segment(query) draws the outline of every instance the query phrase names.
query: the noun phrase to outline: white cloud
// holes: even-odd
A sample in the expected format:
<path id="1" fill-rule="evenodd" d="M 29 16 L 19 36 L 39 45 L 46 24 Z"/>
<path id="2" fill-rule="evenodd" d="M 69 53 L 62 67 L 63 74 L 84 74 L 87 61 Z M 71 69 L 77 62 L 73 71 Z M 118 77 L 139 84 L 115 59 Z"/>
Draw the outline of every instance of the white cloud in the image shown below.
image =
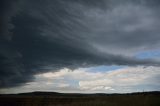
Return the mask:
<path id="1" fill-rule="evenodd" d="M 134 92 L 146 90 L 160 90 L 159 88 L 160 86 L 159 82 L 160 78 L 160 67 L 152 67 L 154 66 L 146 67 L 138 66 L 136 67 L 127 67 L 110 71 L 102 72 L 96 72 L 89 70 L 89 72 L 87 68 L 75 69 L 77 70 L 72 71 L 68 69 L 61 69 L 60 71 L 56 72 L 50 72 L 42 74 L 36 75 L 35 78 L 36 78 L 35 82 L 31 82 L 26 85 L 22 87 L 6 89 L 4 91 L 10 93 L 11 91 L 18 92 L 23 92 L 29 90 L 55 91 L 62 92 L 71 92 L 92 93 L 98 92 L 107 93 L 111 93 L 118 92 L 116 93 L 130 92 Z"/>
<path id="2" fill-rule="evenodd" d="M 160 86 L 158 82 L 158 80 L 157 76 L 160 76 L 160 67 L 152 67 L 154 66 L 146 67 L 139 66 L 135 67 L 127 67 L 110 71 L 102 72 L 92 72 L 90 69 L 89 72 L 87 68 L 83 68 L 77 69 L 72 71 L 68 69 L 62 69 L 58 72 L 52 72 L 36 75 L 36 79 L 43 79 L 43 78 L 55 81 L 58 83 L 68 83 L 66 84 L 62 84 L 62 86 L 60 85 L 59 87 L 66 87 L 70 85 L 72 88 L 73 86 L 75 87 L 80 90 L 76 91 L 78 92 L 81 91 L 90 92 L 99 92 L 97 91 L 104 92 L 121 92 L 123 89 L 123 92 L 127 91 L 132 92 L 135 90 L 136 92 L 136 88 L 139 89 L 139 87 L 142 89 L 141 87 L 146 86 L 153 85 L 153 89 L 155 85 L 156 86 Z M 76 85 L 75 83 L 76 80 Z"/>
<path id="3" fill-rule="evenodd" d="M 42 74 L 39 74 L 34 77 L 39 78 L 54 79 L 58 79 L 71 78 L 79 80 L 81 80 L 86 79 L 84 80 L 89 79 L 95 79 L 99 78 L 103 76 L 103 73 L 99 72 L 87 72 L 87 68 L 82 68 L 74 70 L 70 70 L 70 69 L 65 68 L 63 69 L 59 70 L 61 71 L 55 72 L 50 72 Z"/>
<path id="4" fill-rule="evenodd" d="M 105 89 L 106 88 L 105 85 L 110 85 L 114 82 L 111 80 L 106 79 L 102 79 L 98 80 L 100 79 L 94 79 L 96 80 L 86 81 L 79 81 L 79 83 L 80 89 L 89 90 L 96 90 L 102 88 L 100 89 Z"/>
<path id="5" fill-rule="evenodd" d="M 102 87 L 104 91 L 105 90 L 111 90 L 109 89 L 105 89 L 105 87 L 110 87 L 118 92 L 123 88 L 125 88 L 124 90 L 129 88 L 132 89 L 132 87 L 138 87 L 137 88 L 144 86 L 149 85 L 154 88 L 154 86 L 160 86 L 159 82 L 158 84 L 159 79 L 155 76 L 160 76 L 160 68 L 158 67 L 145 67 L 147 68 L 142 67 L 138 66 L 140 67 L 130 67 L 116 70 L 103 73 L 105 75 L 101 78 L 95 79 L 94 80 L 90 80 L 80 81 L 79 84 L 80 88 L 83 89 L 94 90 L 98 90 L 96 89 L 92 89 L 98 87 Z M 145 87 L 141 89 L 149 89 Z M 133 89 L 136 90 L 135 88 Z"/>
<path id="6" fill-rule="evenodd" d="M 57 87 L 63 88 L 71 86 L 69 84 L 65 83 L 60 83 Z"/>
<path id="7" fill-rule="evenodd" d="M 35 77 L 42 77 L 50 79 L 62 78 L 62 77 L 67 75 L 67 73 L 68 75 L 70 70 L 66 68 L 63 69 L 57 72 L 50 72 L 42 74 L 35 75 L 37 76 Z"/>

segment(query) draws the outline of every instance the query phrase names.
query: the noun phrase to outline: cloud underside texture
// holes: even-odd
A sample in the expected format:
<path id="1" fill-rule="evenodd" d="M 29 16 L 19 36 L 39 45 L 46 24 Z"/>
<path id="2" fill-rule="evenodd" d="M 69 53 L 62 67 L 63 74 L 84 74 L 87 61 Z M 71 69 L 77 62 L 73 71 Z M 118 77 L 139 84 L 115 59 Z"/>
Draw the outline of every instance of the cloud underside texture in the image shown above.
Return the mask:
<path id="1" fill-rule="evenodd" d="M 27 82 L 33 81 L 35 74 L 43 73 L 51 70 L 57 71 L 63 68 L 75 69 L 81 67 L 87 67 L 101 65 L 125 65 L 134 66 L 138 65 L 147 66 L 159 66 L 160 63 L 154 60 L 140 60 L 134 57 L 136 53 L 147 50 L 158 49 L 160 40 L 159 29 L 160 24 L 159 17 L 159 4 L 158 0 L 137 0 L 133 1 L 129 0 L 122 0 L 120 1 L 112 0 L 44 0 L 46 1 L 39 0 L 2 0 L 0 4 L 2 5 L 0 10 L 2 16 L 0 20 L 1 24 L 0 35 L 0 88 L 18 86 L 26 83 Z"/>

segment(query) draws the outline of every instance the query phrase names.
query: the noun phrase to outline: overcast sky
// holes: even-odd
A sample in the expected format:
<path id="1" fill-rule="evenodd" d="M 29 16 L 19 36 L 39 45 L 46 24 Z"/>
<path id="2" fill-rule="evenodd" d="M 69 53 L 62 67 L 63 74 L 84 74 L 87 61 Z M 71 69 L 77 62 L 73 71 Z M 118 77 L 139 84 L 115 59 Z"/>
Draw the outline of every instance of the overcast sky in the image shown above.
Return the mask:
<path id="1" fill-rule="evenodd" d="M 118 92 L 118 93 L 160 90 L 160 12 L 160 0 L 1 0 L 0 3 L 0 52 L 0 93 L 13 93 L 37 91 L 46 91 L 69 92 L 92 93 L 100 92 L 105 93 L 113 93 Z"/>

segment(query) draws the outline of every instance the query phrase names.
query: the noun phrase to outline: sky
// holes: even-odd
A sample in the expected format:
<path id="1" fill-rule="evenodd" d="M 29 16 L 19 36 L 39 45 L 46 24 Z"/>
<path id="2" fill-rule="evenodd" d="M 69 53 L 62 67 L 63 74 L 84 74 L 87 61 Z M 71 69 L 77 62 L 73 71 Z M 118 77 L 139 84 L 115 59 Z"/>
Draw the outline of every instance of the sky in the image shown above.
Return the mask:
<path id="1" fill-rule="evenodd" d="M 160 9 L 160 0 L 1 0 L 0 3 L 0 52 L 0 93 L 15 93 L 39 91 L 48 91 L 70 93 L 125 93 L 132 92 L 155 91 L 160 91 L 160 17 L 159 13 Z"/>

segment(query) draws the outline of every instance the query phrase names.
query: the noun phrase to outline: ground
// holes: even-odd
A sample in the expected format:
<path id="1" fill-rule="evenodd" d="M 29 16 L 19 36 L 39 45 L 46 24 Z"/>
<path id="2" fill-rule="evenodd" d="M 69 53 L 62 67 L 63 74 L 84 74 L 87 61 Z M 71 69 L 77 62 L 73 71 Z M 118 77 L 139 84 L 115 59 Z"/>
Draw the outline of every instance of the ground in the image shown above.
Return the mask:
<path id="1" fill-rule="evenodd" d="M 33 93 L 28 93 L 12 95 L 0 95 L 0 106 L 160 106 L 160 92 L 145 92 L 141 93 L 123 94 L 63 94 L 59 93 L 41 92 L 35 92 Z"/>

